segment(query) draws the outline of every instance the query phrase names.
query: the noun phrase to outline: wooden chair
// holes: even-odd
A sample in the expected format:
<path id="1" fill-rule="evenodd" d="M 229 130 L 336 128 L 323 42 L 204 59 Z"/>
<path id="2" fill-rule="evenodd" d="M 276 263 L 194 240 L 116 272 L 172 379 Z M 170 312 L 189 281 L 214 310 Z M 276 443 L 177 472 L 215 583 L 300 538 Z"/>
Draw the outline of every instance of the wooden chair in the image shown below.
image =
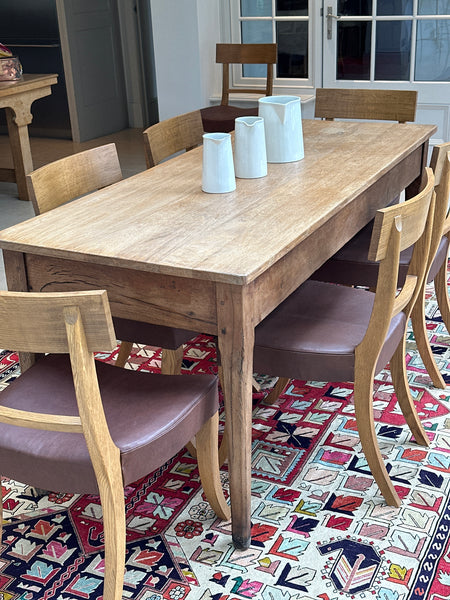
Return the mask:
<path id="1" fill-rule="evenodd" d="M 370 252 L 370 259 L 379 262 L 379 268 L 376 292 L 310 280 L 306 282 L 255 328 L 254 368 L 258 372 L 281 376 L 280 384 L 286 385 L 290 378 L 306 380 L 335 381 L 354 381 L 354 402 L 357 426 L 363 450 L 374 478 L 388 505 L 400 506 L 400 500 L 386 469 L 377 443 L 372 404 L 374 376 L 389 362 L 395 391 L 406 420 L 418 444 L 428 445 L 429 441 L 417 414 L 409 391 L 406 373 L 405 356 L 406 325 L 423 283 L 428 262 L 434 207 L 434 178 L 431 169 L 426 170 L 427 185 L 414 199 L 378 211 L 375 219 Z M 404 285 L 397 295 L 397 276 L 400 252 L 413 244 L 414 250 Z"/>
<path id="2" fill-rule="evenodd" d="M 330 120 L 337 118 L 347 119 L 388 120 L 397 121 L 401 123 L 408 121 L 414 121 L 417 101 L 417 92 L 412 90 L 388 90 L 316 88 L 315 117 Z"/>
<path id="3" fill-rule="evenodd" d="M 144 131 L 144 143 L 147 168 L 151 168 L 171 156 L 183 150 L 188 151 L 198 146 L 202 145 L 204 132 L 200 110 L 197 110 L 162 121 L 151 126 Z"/>
<path id="4" fill-rule="evenodd" d="M 105 550 L 104 600 L 121 600 L 125 565 L 126 533 L 124 487 L 162 465 L 179 451 L 192 435 L 196 435 L 199 470 L 205 493 L 213 509 L 221 519 L 230 519 L 230 512 L 221 488 L 217 454 L 218 410 L 217 378 L 209 375 L 164 375 L 135 372 L 94 361 L 93 352 L 114 349 L 116 342 L 106 291 L 59 293 L 28 293 L 0 292 L 0 347 L 26 352 L 49 352 L 0 393 L 0 457 L 2 475 L 45 489 L 81 493 L 99 494 L 103 511 Z"/>
<path id="5" fill-rule="evenodd" d="M 115 144 L 112 143 L 77 153 L 45 165 L 27 175 L 27 184 L 36 214 L 42 214 L 78 197 L 115 183 L 123 178 Z M 123 367 L 131 352 L 134 343 L 149 344 L 162 348 L 161 371 L 166 374 L 180 373 L 183 354 L 183 345 L 197 334 L 194 332 L 115 317 L 113 320 L 116 333 L 121 341 L 119 352 L 116 361 L 116 366 Z"/>
<path id="6" fill-rule="evenodd" d="M 435 220 L 432 237 L 429 270 L 422 290 L 411 316 L 414 335 L 420 355 L 434 386 L 443 389 L 447 386 L 433 356 L 427 334 L 425 315 L 425 285 L 433 281 L 440 312 L 446 328 L 450 333 L 450 306 L 447 285 L 447 269 L 450 240 L 450 217 L 448 213 L 448 207 L 450 188 L 450 172 L 448 155 L 450 151 L 450 142 L 434 146 L 430 166 L 435 174 L 436 198 Z M 376 284 L 378 273 L 378 264 L 368 259 L 367 255 L 373 226 L 371 222 L 317 271 L 311 277 L 312 279 L 348 285 L 357 285 L 373 288 Z M 400 256 L 399 281 L 400 285 L 404 281 L 413 252 L 409 248 Z"/>
<path id="7" fill-rule="evenodd" d="M 207 107 L 201 110 L 204 132 L 229 132 L 234 130 L 236 118 L 242 116 L 258 116 L 258 108 L 245 108 L 229 105 L 229 95 L 235 93 L 248 93 L 271 96 L 273 88 L 273 66 L 277 61 L 277 46 L 274 42 L 267 44 L 216 44 L 216 63 L 222 63 L 222 96 L 220 105 Z M 230 87 L 230 68 L 231 64 L 267 64 L 266 88 L 236 88 Z"/>

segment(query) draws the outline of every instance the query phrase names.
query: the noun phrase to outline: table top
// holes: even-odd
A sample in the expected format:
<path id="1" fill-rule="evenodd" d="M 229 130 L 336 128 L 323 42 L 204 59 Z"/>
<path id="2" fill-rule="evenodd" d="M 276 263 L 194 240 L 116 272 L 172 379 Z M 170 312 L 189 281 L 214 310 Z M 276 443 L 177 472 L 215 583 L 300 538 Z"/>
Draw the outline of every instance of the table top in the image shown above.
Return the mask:
<path id="1" fill-rule="evenodd" d="M 437 129 L 432 125 L 404 124 L 381 122 L 348 122 L 303 120 L 305 159 L 294 163 L 268 164 L 268 176 L 258 179 L 237 179 L 236 191 L 225 194 L 208 194 L 201 191 L 202 149 L 198 148 L 113 185 L 0 232 L 0 248 L 179 276 L 243 285 L 248 284 L 313 233 L 326 221 L 345 207 L 412 151 L 424 143 Z"/>
<path id="2" fill-rule="evenodd" d="M 56 84 L 58 76 L 57 74 L 24 74 L 20 80 L 12 81 L 0 81 L 0 97 L 2 98 L 31 90 L 48 85 Z"/>

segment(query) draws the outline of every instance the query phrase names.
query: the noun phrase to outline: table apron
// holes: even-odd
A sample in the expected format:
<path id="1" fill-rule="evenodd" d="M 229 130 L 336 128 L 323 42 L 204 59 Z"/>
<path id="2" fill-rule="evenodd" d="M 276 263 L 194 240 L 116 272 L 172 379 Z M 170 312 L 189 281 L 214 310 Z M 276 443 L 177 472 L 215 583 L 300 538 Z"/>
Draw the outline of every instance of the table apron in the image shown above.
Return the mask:
<path id="1" fill-rule="evenodd" d="M 177 277 L 155 273 L 128 269 L 106 265 L 101 265 L 33 254 L 25 254 L 25 265 L 29 291 L 42 292 L 59 292 L 95 289 L 103 289 L 107 290 L 113 316 L 193 330 L 211 334 L 217 334 L 216 299 L 215 282 Z"/>

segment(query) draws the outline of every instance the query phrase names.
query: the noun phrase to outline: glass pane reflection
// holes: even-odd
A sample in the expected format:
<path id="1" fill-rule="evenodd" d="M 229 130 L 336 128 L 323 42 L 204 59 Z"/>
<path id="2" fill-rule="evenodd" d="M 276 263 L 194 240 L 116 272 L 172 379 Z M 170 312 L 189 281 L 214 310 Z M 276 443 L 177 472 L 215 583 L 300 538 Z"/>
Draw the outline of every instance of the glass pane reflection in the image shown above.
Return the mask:
<path id="1" fill-rule="evenodd" d="M 368 80 L 370 77 L 370 56 L 371 34 L 371 22 L 365 22 L 349 21 L 341 22 L 337 21 L 337 79 L 353 79 Z"/>
<path id="2" fill-rule="evenodd" d="M 308 22 L 299 21 L 288 22 L 284 21 L 276 23 L 277 31 L 278 54 L 277 67 L 277 77 L 288 78 L 308 78 Z"/>
<path id="3" fill-rule="evenodd" d="M 243 43 L 273 43 L 272 32 L 272 21 L 241 21 L 241 38 Z M 265 78 L 267 73 L 267 67 L 264 65 L 243 65 L 243 76 L 248 77 L 261 77 Z"/>
<path id="4" fill-rule="evenodd" d="M 413 0 L 377 0 L 377 15 L 381 16 L 390 15 L 413 15 Z"/>
<path id="5" fill-rule="evenodd" d="M 409 79 L 410 73 L 411 29 L 412 25 L 411 21 L 382 21 L 377 23 L 376 36 L 375 80 L 396 80 L 400 81 Z"/>
<path id="6" fill-rule="evenodd" d="M 450 0 L 418 0 L 418 15 L 442 15 L 446 14 L 450 15 Z"/>
<path id="7" fill-rule="evenodd" d="M 337 15 L 354 16 L 365 16 L 372 15 L 372 0 L 338 0 L 337 9 Z"/>
<path id="8" fill-rule="evenodd" d="M 276 5 L 276 16 L 308 16 L 308 0 L 277 0 Z"/>
<path id="9" fill-rule="evenodd" d="M 417 29 L 415 70 L 415 81 L 450 81 L 450 20 L 424 20 L 418 22 Z"/>
<path id="10" fill-rule="evenodd" d="M 255 0 L 241 0 L 241 16 L 245 17 L 266 16 L 272 16 L 272 0 L 257 0 L 255 3 Z"/>

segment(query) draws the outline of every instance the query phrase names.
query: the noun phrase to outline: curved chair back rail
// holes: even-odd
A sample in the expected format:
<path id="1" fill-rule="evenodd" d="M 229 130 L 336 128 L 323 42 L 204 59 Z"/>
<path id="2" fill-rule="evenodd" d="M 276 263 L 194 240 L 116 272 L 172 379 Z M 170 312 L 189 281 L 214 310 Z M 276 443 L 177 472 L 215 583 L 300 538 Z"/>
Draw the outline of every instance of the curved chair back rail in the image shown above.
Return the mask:
<path id="1" fill-rule="evenodd" d="M 200 110 L 196 110 L 157 123 L 144 130 L 144 143 L 147 167 L 151 168 L 173 155 L 183 150 L 188 151 L 198 146 L 202 145 L 204 132 Z"/>
<path id="2" fill-rule="evenodd" d="M 315 107 L 315 117 L 330 120 L 338 118 L 346 119 L 389 120 L 401 122 L 414 121 L 415 117 L 417 101 L 417 92 L 413 90 L 383 90 L 328 88 L 318 88 L 316 92 Z"/>

